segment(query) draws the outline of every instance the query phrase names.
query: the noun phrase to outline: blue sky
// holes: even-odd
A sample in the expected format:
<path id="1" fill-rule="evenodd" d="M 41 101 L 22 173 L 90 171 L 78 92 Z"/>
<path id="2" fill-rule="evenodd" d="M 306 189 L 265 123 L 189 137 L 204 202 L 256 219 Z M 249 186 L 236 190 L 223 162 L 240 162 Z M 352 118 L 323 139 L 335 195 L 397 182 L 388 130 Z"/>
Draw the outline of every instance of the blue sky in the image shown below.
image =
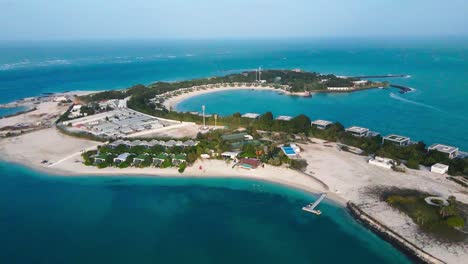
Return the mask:
<path id="1" fill-rule="evenodd" d="M 283 38 L 389 36 L 419 36 L 468 35 L 468 0 L 437 1 L 433 0 L 285 0 L 278 1 L 268 0 L 131 0 L 0 0 L 0 39 L 8 40 L 47 39 L 138 39 L 181 38 L 201 39 L 208 38 Z"/>

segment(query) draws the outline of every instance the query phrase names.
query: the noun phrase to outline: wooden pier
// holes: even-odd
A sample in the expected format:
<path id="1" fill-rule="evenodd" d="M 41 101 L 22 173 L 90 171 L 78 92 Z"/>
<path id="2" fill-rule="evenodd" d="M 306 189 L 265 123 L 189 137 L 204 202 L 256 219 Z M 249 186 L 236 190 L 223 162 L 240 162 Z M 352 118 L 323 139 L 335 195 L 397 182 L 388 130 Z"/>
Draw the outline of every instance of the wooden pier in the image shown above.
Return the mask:
<path id="1" fill-rule="evenodd" d="M 326 196 L 326 193 L 322 193 L 320 197 L 315 202 L 303 207 L 302 210 L 319 215 L 321 214 L 321 211 L 319 210 L 315 210 L 315 209 Z"/>

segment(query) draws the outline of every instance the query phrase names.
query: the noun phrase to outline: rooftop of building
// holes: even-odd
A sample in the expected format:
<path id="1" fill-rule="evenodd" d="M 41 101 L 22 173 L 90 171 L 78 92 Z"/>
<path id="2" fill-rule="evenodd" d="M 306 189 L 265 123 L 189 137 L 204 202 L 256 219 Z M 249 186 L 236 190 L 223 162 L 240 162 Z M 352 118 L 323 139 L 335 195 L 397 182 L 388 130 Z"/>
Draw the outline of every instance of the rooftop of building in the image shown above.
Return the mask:
<path id="1" fill-rule="evenodd" d="M 408 137 L 402 136 L 394 134 L 390 134 L 392 135 L 388 135 L 383 138 L 393 141 L 400 142 L 401 142 L 411 139 Z"/>
<path id="2" fill-rule="evenodd" d="M 352 127 L 346 128 L 346 131 L 354 133 L 360 133 L 367 132 L 370 130 L 367 128 L 355 126 L 350 126 Z"/>
<path id="3" fill-rule="evenodd" d="M 440 144 L 433 144 L 427 149 L 432 150 L 436 150 L 440 152 L 449 153 L 455 152 L 458 151 L 458 148 L 456 147 Z"/>
<path id="4" fill-rule="evenodd" d="M 312 120 L 311 124 L 321 126 L 325 126 L 333 124 L 333 122 L 325 120 L 319 120 L 321 119 L 313 121 Z"/>

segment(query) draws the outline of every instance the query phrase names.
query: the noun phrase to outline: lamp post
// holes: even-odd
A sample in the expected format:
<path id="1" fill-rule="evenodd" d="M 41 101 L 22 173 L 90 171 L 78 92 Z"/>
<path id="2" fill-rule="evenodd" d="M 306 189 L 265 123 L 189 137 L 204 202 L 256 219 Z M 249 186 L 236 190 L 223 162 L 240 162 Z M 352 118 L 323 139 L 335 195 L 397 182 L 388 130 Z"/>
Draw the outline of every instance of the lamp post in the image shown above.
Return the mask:
<path id="1" fill-rule="evenodd" d="M 205 114 L 205 105 L 202 105 L 202 109 L 203 121 L 203 129 L 206 129 Z"/>

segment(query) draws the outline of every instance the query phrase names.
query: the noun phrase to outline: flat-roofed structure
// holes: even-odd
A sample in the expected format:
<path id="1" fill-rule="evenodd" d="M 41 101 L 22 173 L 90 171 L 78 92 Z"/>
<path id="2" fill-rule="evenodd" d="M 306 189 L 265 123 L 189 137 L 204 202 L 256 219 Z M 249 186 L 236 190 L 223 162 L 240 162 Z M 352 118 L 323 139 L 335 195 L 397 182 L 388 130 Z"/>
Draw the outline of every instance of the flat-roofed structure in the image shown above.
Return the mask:
<path id="1" fill-rule="evenodd" d="M 456 157 L 458 155 L 459 149 L 456 147 L 440 144 L 433 144 L 427 149 L 431 151 L 438 151 L 442 153 L 447 154 L 450 159 L 452 159 Z"/>
<path id="2" fill-rule="evenodd" d="M 279 116 L 275 119 L 278 120 L 289 121 L 294 117 L 290 116 L 286 116 L 283 115 Z"/>
<path id="3" fill-rule="evenodd" d="M 431 172 L 440 174 L 444 174 L 448 172 L 449 166 L 444 164 L 438 163 L 437 163 L 431 166 Z"/>
<path id="4" fill-rule="evenodd" d="M 383 136 L 382 143 L 389 142 L 395 144 L 399 146 L 408 146 L 410 143 L 410 138 L 408 137 L 398 135 L 394 134 L 391 134 L 384 137 Z"/>
<path id="5" fill-rule="evenodd" d="M 333 124 L 333 122 L 325 120 L 319 120 L 321 119 L 313 121 L 312 120 L 311 125 L 315 126 L 319 129 L 325 129 L 329 127 L 329 126 Z"/>
<path id="6" fill-rule="evenodd" d="M 260 117 L 260 115 L 256 113 L 246 113 L 242 115 L 242 117 L 247 118 L 256 119 Z"/>
<path id="7" fill-rule="evenodd" d="M 368 136 L 369 130 L 370 129 L 356 126 L 352 126 L 350 127 L 345 129 L 346 132 L 348 132 L 354 136 L 359 137 L 364 137 Z"/>

